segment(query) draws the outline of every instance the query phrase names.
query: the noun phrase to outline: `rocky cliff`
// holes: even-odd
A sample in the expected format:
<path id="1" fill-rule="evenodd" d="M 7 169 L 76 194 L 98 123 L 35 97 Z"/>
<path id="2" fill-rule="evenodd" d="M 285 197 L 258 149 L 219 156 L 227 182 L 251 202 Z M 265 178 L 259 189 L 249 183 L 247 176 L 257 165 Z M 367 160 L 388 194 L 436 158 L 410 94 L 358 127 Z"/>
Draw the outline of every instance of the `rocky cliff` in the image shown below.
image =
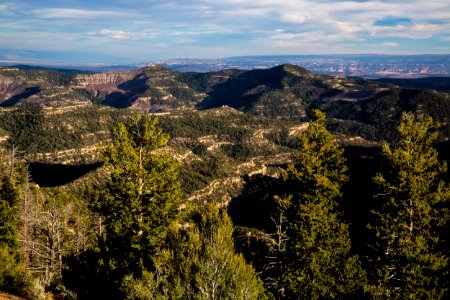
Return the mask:
<path id="1" fill-rule="evenodd" d="M 26 90 L 28 86 L 23 78 L 17 78 L 2 76 L 0 76 L 0 102 L 3 102 L 16 95 L 22 93 Z"/>

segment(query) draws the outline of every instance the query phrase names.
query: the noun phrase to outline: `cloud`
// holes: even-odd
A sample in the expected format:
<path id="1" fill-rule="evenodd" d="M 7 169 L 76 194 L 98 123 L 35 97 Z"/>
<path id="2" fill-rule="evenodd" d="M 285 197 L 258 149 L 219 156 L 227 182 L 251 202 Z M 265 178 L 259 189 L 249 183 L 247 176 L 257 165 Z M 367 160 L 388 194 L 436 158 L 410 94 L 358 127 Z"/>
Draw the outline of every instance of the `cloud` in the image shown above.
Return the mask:
<path id="1" fill-rule="evenodd" d="M 37 9 L 33 11 L 35 15 L 41 18 L 52 19 L 86 19 L 101 18 L 108 17 L 108 18 L 129 16 L 131 14 L 129 13 L 115 11 L 103 10 L 89 10 L 83 9 L 61 8 L 47 8 L 43 9 Z"/>
<path id="2" fill-rule="evenodd" d="M 131 32 L 120 30 L 101 29 L 97 32 L 91 32 L 90 35 L 94 37 L 103 37 L 115 40 L 136 40 L 154 38 L 158 36 L 158 34 L 157 33 L 147 32 Z"/>
<path id="3" fill-rule="evenodd" d="M 2 3 L 4 4 L 0 4 L 0 17 L 2 16 L 9 17 L 13 17 L 15 14 L 15 10 L 17 9 L 17 5 L 16 5 L 13 3 Z"/>
<path id="4" fill-rule="evenodd" d="M 298 23 L 299 24 L 304 23 L 306 20 L 306 16 L 303 15 L 299 13 L 283 13 L 282 15 L 281 13 L 281 18 L 284 22 L 296 24 Z"/>
<path id="5" fill-rule="evenodd" d="M 396 42 L 384 42 L 380 45 L 383 47 L 398 47 L 400 44 Z"/>
<path id="6" fill-rule="evenodd" d="M 161 50 L 161 55 L 190 56 L 210 56 L 240 54 L 283 53 L 288 52 L 292 54 L 305 52 L 318 53 L 367 51 L 376 52 L 378 46 L 380 50 L 417 51 L 436 48 L 439 42 L 447 42 L 450 25 L 450 0 L 342 0 L 260 0 L 256 1 L 238 0 L 107 0 L 86 1 L 76 0 L 57 2 L 59 7 L 50 7 L 50 1 L 15 0 L 14 5 L 7 2 L 0 4 L 0 32 L 11 32 L 15 45 L 29 40 L 26 45 L 43 44 L 33 32 L 39 32 L 42 38 L 46 38 L 44 33 L 48 31 L 48 39 L 53 39 L 57 36 L 66 36 L 66 44 L 57 46 L 70 49 L 81 44 L 85 47 L 97 47 L 105 51 L 134 51 L 138 48 L 149 49 L 158 44 L 174 50 L 169 53 Z M 219 51 L 210 54 L 206 49 Z M 401 41 L 395 45 L 390 40 Z M 15 14 L 8 17 L 8 11 Z M 54 41 L 47 41 L 50 46 Z M 67 41 L 72 37 L 73 43 Z"/>
<path id="7" fill-rule="evenodd" d="M 118 40 L 131 38 L 136 35 L 135 34 L 130 32 L 127 32 L 119 30 L 113 30 L 103 29 L 99 31 L 99 34 L 102 35 L 110 37 L 114 39 L 120 39 Z"/>

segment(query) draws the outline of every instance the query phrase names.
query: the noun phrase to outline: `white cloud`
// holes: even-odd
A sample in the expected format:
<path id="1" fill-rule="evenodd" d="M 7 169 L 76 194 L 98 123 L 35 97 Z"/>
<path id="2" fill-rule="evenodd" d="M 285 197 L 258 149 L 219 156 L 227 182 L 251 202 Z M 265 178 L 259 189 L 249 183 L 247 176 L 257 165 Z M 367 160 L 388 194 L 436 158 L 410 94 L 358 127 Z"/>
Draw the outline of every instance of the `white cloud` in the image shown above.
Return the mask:
<path id="1" fill-rule="evenodd" d="M 153 38 L 159 35 L 157 33 L 145 32 L 130 32 L 119 30 L 102 29 L 100 30 L 101 31 L 89 33 L 93 36 L 98 36 L 112 39 L 117 40 L 134 40 L 152 38 Z"/>
<path id="2" fill-rule="evenodd" d="M 450 23 L 450 0 L 370 0 L 366 1 L 348 0 L 260 0 L 256 1 L 242 0 L 147 0 L 114 1 L 98 0 L 95 6 L 101 8 L 93 9 L 91 5 L 85 3 L 77 8 L 71 7 L 48 7 L 45 1 L 17 1 L 13 4 L 0 0 L 0 32 L 10 31 L 12 36 L 16 36 L 21 42 L 31 45 L 41 43 L 36 35 L 24 32 L 56 32 L 74 37 L 78 43 L 73 48 L 85 42 L 107 51 L 111 48 L 133 50 L 140 47 L 144 49 L 156 44 L 164 45 L 183 56 L 189 53 L 187 49 L 195 49 L 195 56 L 225 54 L 300 53 L 307 50 L 313 53 L 352 52 L 368 50 L 376 52 L 369 47 L 386 47 L 382 51 L 402 51 L 402 44 L 381 44 L 380 39 L 411 39 L 412 51 L 415 46 L 430 42 L 429 38 L 446 42 L 450 41 L 449 33 Z M 385 21 L 393 20 L 389 26 L 381 26 Z M 209 55 L 206 49 L 219 51 Z M 8 11 L 17 15 L 7 18 Z M 28 43 L 20 37 L 26 36 L 30 39 Z M 169 52 L 160 51 L 162 55 L 169 55 Z M 408 20 L 408 22 L 397 22 L 394 20 Z M 48 39 L 55 39 L 55 33 Z M 64 45 L 70 50 L 71 44 Z M 70 3 L 83 3 L 79 0 Z"/>
<path id="3" fill-rule="evenodd" d="M 398 47 L 400 44 L 396 42 L 385 42 L 380 45 L 383 47 Z"/>
<path id="4" fill-rule="evenodd" d="M 307 17 L 299 13 L 283 13 L 281 16 L 281 18 L 284 22 L 296 24 L 301 24 L 305 22 Z"/>
<path id="5" fill-rule="evenodd" d="M 4 4 L 0 4 L 0 16 L 2 16 L 11 17 L 15 15 L 15 10 L 17 9 L 17 5 L 16 5 L 13 3 L 2 3 Z"/>
<path id="6" fill-rule="evenodd" d="M 131 15 L 128 13 L 115 11 L 101 10 L 70 9 L 68 8 L 47 8 L 43 9 L 38 9 L 33 11 L 35 15 L 42 18 L 55 19 L 88 19 L 110 17 L 123 17 Z"/>

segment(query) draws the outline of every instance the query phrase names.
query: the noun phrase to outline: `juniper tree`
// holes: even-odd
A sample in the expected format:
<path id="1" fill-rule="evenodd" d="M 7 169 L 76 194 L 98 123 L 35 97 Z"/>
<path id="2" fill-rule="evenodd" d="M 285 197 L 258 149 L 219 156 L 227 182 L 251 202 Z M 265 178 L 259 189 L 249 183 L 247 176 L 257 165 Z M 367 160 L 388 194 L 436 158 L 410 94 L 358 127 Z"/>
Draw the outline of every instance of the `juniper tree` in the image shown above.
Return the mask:
<path id="1" fill-rule="evenodd" d="M 399 140 L 393 147 L 385 143 L 382 149 L 388 165 L 385 172 L 377 174 L 374 180 L 379 189 L 376 199 L 379 207 L 373 212 L 374 220 L 368 227 L 373 230 L 376 238 L 373 247 L 375 251 L 374 269 L 370 276 L 372 280 L 368 290 L 376 297 L 421 299 L 419 298 L 437 298 L 442 296 L 446 288 L 441 286 L 440 279 L 443 269 L 447 265 L 448 257 L 440 251 L 439 227 L 445 224 L 448 219 L 445 206 L 450 198 L 450 190 L 448 185 L 440 178 L 446 170 L 446 164 L 438 161 L 438 152 L 432 146 L 437 136 L 436 132 L 431 132 L 433 124 L 432 119 L 423 115 L 415 115 L 411 113 L 403 113 L 400 125 L 398 126 Z"/>
<path id="2" fill-rule="evenodd" d="M 288 166 L 286 179 L 291 189 L 292 195 L 284 198 L 288 199 L 286 215 L 287 227 L 287 240 L 281 279 L 286 295 L 292 298 L 332 298 L 352 295 L 361 289 L 364 275 L 357 256 L 350 253 L 350 242 L 348 225 L 342 221 L 338 203 L 343 185 L 347 180 L 345 161 L 342 150 L 338 146 L 335 139 L 326 129 L 326 118 L 322 112 L 314 110 L 308 127 L 299 137 L 300 151 L 294 158 L 292 163 Z"/>

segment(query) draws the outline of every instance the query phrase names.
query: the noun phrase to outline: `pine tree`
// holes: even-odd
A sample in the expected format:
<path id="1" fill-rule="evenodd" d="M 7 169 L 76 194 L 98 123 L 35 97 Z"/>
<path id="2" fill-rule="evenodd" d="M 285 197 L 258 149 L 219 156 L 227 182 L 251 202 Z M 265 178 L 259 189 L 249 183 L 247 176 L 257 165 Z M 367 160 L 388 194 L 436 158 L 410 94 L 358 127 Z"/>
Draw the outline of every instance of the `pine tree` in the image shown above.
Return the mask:
<path id="1" fill-rule="evenodd" d="M 179 164 L 161 151 L 167 144 L 169 137 L 156 126 L 157 118 L 146 116 L 137 115 L 124 122 L 119 123 L 112 131 L 113 141 L 103 152 L 105 164 L 110 172 L 111 179 L 99 200 L 97 209 L 103 219 L 105 239 L 102 247 L 107 259 L 110 270 L 116 270 L 117 280 L 129 273 L 139 274 L 144 268 L 152 268 L 152 257 L 162 246 L 170 225 L 177 217 L 181 199 L 180 187 L 177 177 Z"/>
<path id="2" fill-rule="evenodd" d="M 364 273 L 361 268 L 358 257 L 350 254 L 350 241 L 348 229 L 348 225 L 344 223 L 338 210 L 338 202 L 343 184 L 347 181 L 346 168 L 342 150 L 337 146 L 335 138 L 326 130 L 326 119 L 324 113 L 315 110 L 308 127 L 299 138 L 301 149 L 287 169 L 287 181 L 290 186 L 292 195 L 278 199 L 284 199 L 283 203 L 286 210 L 287 227 L 286 234 L 287 238 L 281 282 L 284 286 L 285 294 L 291 298 L 332 298 L 352 295 L 361 289 L 364 278 Z"/>
<path id="3" fill-rule="evenodd" d="M 234 229 L 231 220 L 225 211 L 220 212 L 218 208 L 212 204 L 205 210 L 207 211 L 202 212 L 201 219 L 198 225 L 198 233 L 200 237 L 202 248 L 201 246 L 198 261 L 198 272 L 195 277 L 195 284 L 198 289 L 202 299 L 256 299 L 261 291 L 262 287 L 252 266 L 246 263 L 242 255 L 236 254 L 234 248 L 233 233 Z M 196 234 L 195 230 L 192 234 Z"/>
<path id="4" fill-rule="evenodd" d="M 5 244 L 12 248 L 17 247 L 17 241 L 18 213 L 17 204 L 19 200 L 18 192 L 9 177 L 3 175 L 3 178 L 0 178 L 0 244 Z"/>
<path id="5" fill-rule="evenodd" d="M 446 171 L 446 164 L 439 162 L 437 152 L 433 147 L 433 143 L 437 137 L 436 133 L 431 133 L 432 119 L 423 115 L 416 116 L 411 113 L 403 113 L 401 122 L 398 128 L 399 139 L 393 148 L 385 143 L 382 149 L 388 163 L 387 170 L 382 174 L 378 174 L 374 179 L 380 191 L 376 198 L 380 207 L 374 212 L 374 220 L 369 226 L 375 233 L 376 241 L 373 246 L 375 250 L 375 269 L 372 273 L 372 284 L 367 288 L 373 295 L 378 297 L 419 299 L 424 298 L 438 298 L 443 295 L 445 288 L 439 285 L 443 268 L 447 265 L 448 257 L 439 251 L 439 227 L 449 220 L 445 214 L 444 203 L 448 203 L 450 196 L 450 187 L 440 179 L 442 174 Z"/>
<path id="6" fill-rule="evenodd" d="M 348 181 L 347 169 L 343 155 L 343 149 L 338 147 L 334 136 L 326 130 L 326 117 L 324 113 L 318 110 L 313 110 L 312 114 L 312 118 L 307 129 L 299 136 L 300 151 L 289 165 L 287 169 L 287 179 L 293 189 L 299 198 L 306 198 L 314 202 L 314 198 L 320 195 L 320 201 L 324 199 L 329 199 L 334 206 L 336 199 L 341 196 L 341 192 L 343 185 Z"/>
<path id="7" fill-rule="evenodd" d="M 18 248 L 17 237 L 19 217 L 19 207 L 21 199 L 21 186 L 28 178 L 25 169 L 25 165 L 21 162 L 16 162 L 15 151 L 13 151 L 11 156 L 7 155 L 3 149 L 0 149 L 0 243 L 6 243 L 10 248 Z"/>
<path id="8" fill-rule="evenodd" d="M 21 260 L 18 239 L 19 213 L 20 191 L 20 185 L 24 179 L 23 164 L 17 164 L 13 163 L 14 159 L 11 159 L 7 164 L 5 152 L 0 148 L 0 289 L 25 293 L 31 292 L 31 278 Z"/>
<path id="9" fill-rule="evenodd" d="M 146 272 L 142 278 L 138 280 L 128 277 L 124 287 L 130 299 L 203 299 L 207 300 L 220 299 L 258 299 L 263 296 L 264 289 L 252 266 L 246 262 L 242 255 L 235 253 L 233 237 L 233 224 L 225 211 L 221 211 L 213 204 L 209 204 L 199 212 L 198 220 L 183 229 L 174 228 L 170 248 L 159 253 L 156 259 L 156 271 L 152 273 Z"/>

